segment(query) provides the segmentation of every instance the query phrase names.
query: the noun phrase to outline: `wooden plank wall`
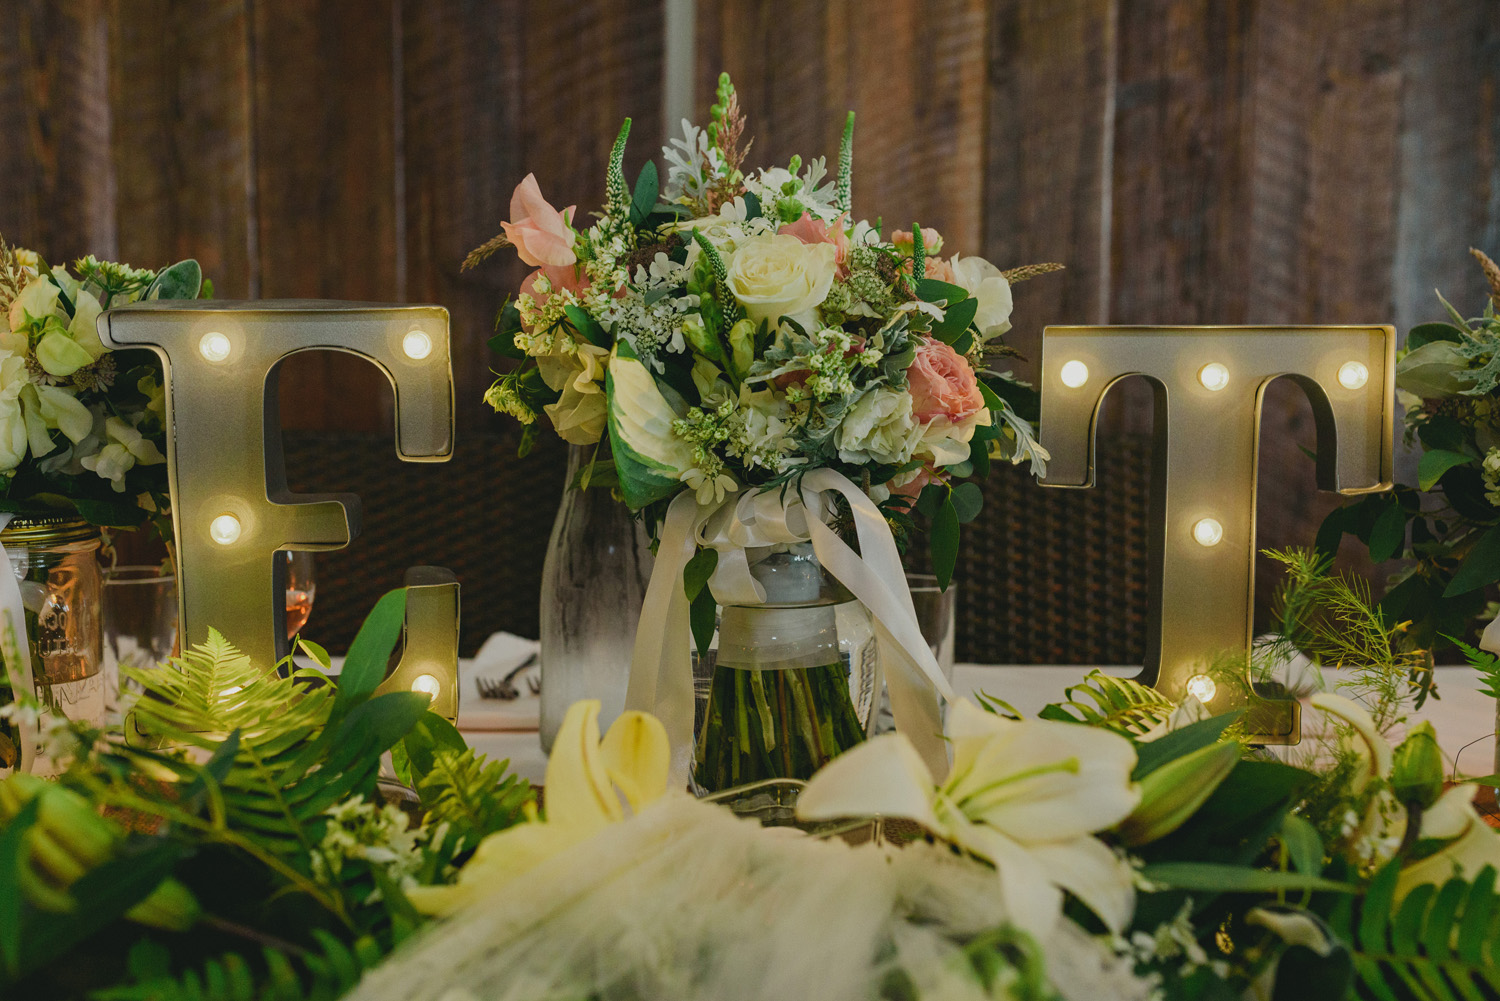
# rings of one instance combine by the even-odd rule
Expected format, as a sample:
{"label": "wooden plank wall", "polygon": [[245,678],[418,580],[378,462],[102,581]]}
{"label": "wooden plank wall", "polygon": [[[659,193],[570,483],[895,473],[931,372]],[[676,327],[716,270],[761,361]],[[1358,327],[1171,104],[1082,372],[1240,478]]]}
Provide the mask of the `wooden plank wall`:
{"label": "wooden plank wall", "polygon": [[[835,153],[845,108],[857,110],[855,210],[939,228],[953,249],[1007,265],[1057,259],[1069,270],[1019,289],[1013,340],[1032,374],[1044,323],[1416,322],[1437,315],[1433,288],[1476,308],[1484,288],[1466,247],[1500,248],[1500,3],[1478,0],[721,0],[697,5],[697,103],[706,105],[721,67],[735,76],[757,140],[753,162]],[[489,377],[484,343],[494,311],[524,273],[513,257],[461,274],[462,255],[498,230],[515,183],[534,170],[554,204],[597,205],[607,149],[622,116],[634,116],[631,175],[662,136],[663,0],[599,0],[541,5],[510,0],[0,0],[0,232],[59,261],[92,252],[146,265],[196,255],[224,297],[314,297],[443,303],[452,311],[462,430],[495,427],[477,400]],[[1264,544],[1306,543],[1331,501],[1318,493],[1298,445],[1311,445],[1311,409],[1293,389],[1276,385],[1267,399],[1261,513]],[[370,367],[330,354],[287,365],[283,407],[290,425],[353,430],[389,426],[389,391]],[[1114,428],[1144,430],[1142,395],[1128,388],[1109,415]]]}

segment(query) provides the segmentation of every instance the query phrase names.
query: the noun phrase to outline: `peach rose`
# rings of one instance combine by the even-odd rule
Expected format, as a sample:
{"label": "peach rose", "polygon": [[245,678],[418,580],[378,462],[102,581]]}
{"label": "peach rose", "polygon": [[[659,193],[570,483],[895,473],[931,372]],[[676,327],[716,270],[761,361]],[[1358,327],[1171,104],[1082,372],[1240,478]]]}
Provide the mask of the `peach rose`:
{"label": "peach rose", "polygon": [[534,175],[529,173],[516,188],[511,199],[510,212],[513,221],[502,223],[502,229],[523,262],[535,267],[547,266],[562,267],[574,264],[577,259],[573,248],[575,236],[567,223],[577,206],[571,206],[559,213],[542,195]]}
{"label": "peach rose", "polygon": [[954,272],[951,265],[947,260],[937,257],[928,257],[925,262],[925,277],[952,284],[956,284]]}
{"label": "peach rose", "polygon": [[[943,250],[944,241],[941,235],[935,228],[923,227],[922,232],[923,236],[924,252],[930,260]],[[909,256],[915,253],[915,235],[913,231],[909,231],[897,229],[892,232],[891,241],[897,250]]]}
{"label": "peach rose", "polygon": [[802,217],[795,222],[782,225],[777,231],[778,235],[793,235],[805,244],[829,243],[834,245],[836,252],[836,262],[840,276],[847,276],[847,260],[850,248],[850,243],[846,230],[847,212],[840,215],[831,225],[805,211]]}
{"label": "peach rose", "polygon": [[908,389],[913,399],[913,416],[924,424],[938,417],[945,417],[956,426],[978,413],[985,405],[974,371],[967,361],[950,346],[937,340],[928,340],[918,346],[914,360],[907,371]]}

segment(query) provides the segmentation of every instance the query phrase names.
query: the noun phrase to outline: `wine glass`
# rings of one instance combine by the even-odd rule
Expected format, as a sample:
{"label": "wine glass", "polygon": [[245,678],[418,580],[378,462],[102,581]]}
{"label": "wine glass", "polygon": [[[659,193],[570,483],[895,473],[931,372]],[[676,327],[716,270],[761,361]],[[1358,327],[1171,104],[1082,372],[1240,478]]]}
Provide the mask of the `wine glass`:
{"label": "wine glass", "polygon": [[289,550],[284,552],[287,562],[286,597],[286,621],[287,639],[292,639],[304,628],[310,616],[316,590],[313,554],[303,550]]}

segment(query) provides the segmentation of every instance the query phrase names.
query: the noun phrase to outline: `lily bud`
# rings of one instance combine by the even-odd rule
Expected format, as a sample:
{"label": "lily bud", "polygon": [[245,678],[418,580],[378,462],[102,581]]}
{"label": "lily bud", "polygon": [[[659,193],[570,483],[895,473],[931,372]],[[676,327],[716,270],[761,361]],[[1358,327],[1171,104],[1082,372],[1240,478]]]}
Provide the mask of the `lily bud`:
{"label": "lily bud", "polygon": [[1423,721],[1410,731],[1405,739],[1394,751],[1391,778],[1392,791],[1402,803],[1416,803],[1425,809],[1433,804],[1442,793],[1444,768],[1441,752],[1431,722]]}
{"label": "lily bud", "polygon": [[1241,756],[1241,748],[1236,742],[1231,741],[1214,744],[1173,760],[1148,773],[1140,782],[1141,798],[1139,805],[1116,829],[1127,846],[1138,846],[1158,840],[1170,834],[1192,817],[1237,765]]}
{"label": "lily bud", "polygon": [[732,368],[737,378],[744,379],[754,359],[754,346],[757,324],[750,319],[740,319],[731,329],[729,335],[729,343],[732,353]]}

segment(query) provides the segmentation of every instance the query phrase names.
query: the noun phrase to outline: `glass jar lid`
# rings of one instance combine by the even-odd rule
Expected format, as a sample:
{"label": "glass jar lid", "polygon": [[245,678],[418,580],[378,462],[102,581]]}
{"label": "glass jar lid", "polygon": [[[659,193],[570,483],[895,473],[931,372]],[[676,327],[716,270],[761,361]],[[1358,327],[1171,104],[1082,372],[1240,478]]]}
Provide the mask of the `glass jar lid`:
{"label": "glass jar lid", "polygon": [[16,515],[0,534],[0,544],[7,545],[41,546],[84,541],[98,537],[100,533],[98,527],[72,514],[52,515]]}

